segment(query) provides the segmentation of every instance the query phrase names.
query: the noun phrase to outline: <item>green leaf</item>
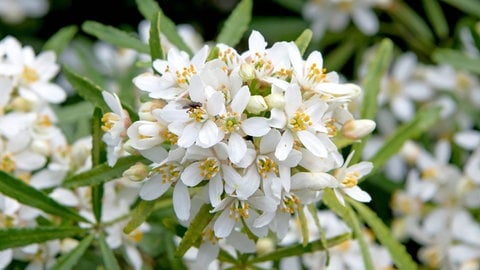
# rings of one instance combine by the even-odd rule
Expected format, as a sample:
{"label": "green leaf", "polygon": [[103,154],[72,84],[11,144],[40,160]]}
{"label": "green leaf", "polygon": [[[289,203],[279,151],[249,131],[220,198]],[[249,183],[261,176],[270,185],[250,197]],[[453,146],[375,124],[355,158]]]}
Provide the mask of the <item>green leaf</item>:
{"label": "green leaf", "polygon": [[[92,151],[91,149],[92,157],[92,166],[94,167],[100,164],[106,160],[105,153],[105,145],[102,140],[102,135],[103,133],[101,128],[102,124],[101,117],[102,119],[102,113],[100,109],[96,107],[93,114],[92,123]],[[102,199],[104,190],[102,184],[98,184],[91,187],[92,195],[91,201],[94,215],[97,222],[101,222],[102,208]]]}
{"label": "green leaf", "polygon": [[[361,119],[374,119],[378,109],[377,97],[380,91],[382,78],[387,71],[390,63],[393,51],[393,45],[392,41],[388,39],[383,39],[368,66],[367,73],[362,83],[364,91],[363,103],[360,115]],[[360,143],[354,144],[353,149],[355,151],[354,156],[351,161],[351,164],[355,164],[360,160],[363,149],[367,141],[368,137],[363,139]]]}
{"label": "green leaf", "polygon": [[238,44],[250,24],[252,11],[252,0],[242,0],[236,7],[227,19],[224,24],[217,38],[217,43],[223,43],[232,47]]}
{"label": "green leaf", "polygon": [[[272,42],[290,40],[294,40],[298,37],[299,33],[301,33],[310,26],[306,21],[301,18],[297,17],[277,16],[279,17],[268,16],[270,17],[255,17],[255,19],[251,21],[250,29],[254,29],[262,33],[268,33],[265,37],[266,41],[270,43]],[[281,31],[279,31],[279,22],[281,22]]]}
{"label": "green leaf", "polygon": [[[102,89],[87,78],[76,73],[67,67],[63,67],[63,72],[68,81],[81,97],[90,102],[95,106],[100,108],[103,112],[107,112],[112,111],[105,102],[101,93]],[[121,102],[122,107],[128,112],[130,117],[134,121],[138,119],[134,118],[138,115],[127,105],[125,103]]]}
{"label": "green leaf", "polygon": [[445,2],[453,6],[466,13],[474,16],[478,18],[480,18],[480,6],[478,0],[442,0]]}
{"label": "green leaf", "polygon": [[[315,204],[313,203],[312,203],[308,205],[308,209],[314,220],[316,226],[318,230],[319,231],[321,244],[324,246],[328,246],[327,242],[326,233],[324,227],[321,226],[320,220],[318,215],[318,211]],[[325,252],[326,259],[324,264],[328,265],[330,260],[330,254],[329,249],[326,249]]]}
{"label": "green leaf", "polygon": [[351,205],[347,205],[347,213],[349,220],[351,224],[350,225],[352,229],[354,234],[354,238],[356,238],[358,242],[362,256],[364,265],[366,270],[372,270],[374,269],[374,265],[372,259],[367,242],[366,242],[364,233],[363,233],[360,222],[357,216],[350,206]]}
{"label": "green leaf", "polygon": [[199,211],[190,224],[181,241],[179,244],[175,254],[176,257],[182,257],[189,248],[193,246],[201,240],[203,231],[213,218],[214,214],[210,213],[211,208],[208,204],[204,204]]}
{"label": "green leaf", "polygon": [[347,220],[348,216],[346,215],[348,214],[346,208],[342,205],[341,205],[336,197],[334,192],[332,188],[329,188],[325,189],[324,194],[322,198],[322,202],[331,210],[334,212],[344,220]]}
{"label": "green leaf", "polygon": [[305,29],[302,33],[295,41],[295,43],[299,49],[301,55],[304,55],[305,52],[308,47],[310,42],[312,38],[312,31],[309,29]]}
{"label": "green leaf", "polygon": [[132,216],[130,220],[124,229],[123,228],[124,233],[128,234],[130,233],[138,227],[146,220],[153,210],[156,201],[155,200],[147,201],[144,200],[140,200],[140,201],[135,207],[132,212]]}
{"label": "green leaf", "polygon": [[123,48],[129,48],[138,51],[138,52],[148,54],[149,50],[148,45],[143,42],[139,39],[131,34],[111,26],[104,25],[98,22],[92,21],[87,21],[82,24],[82,30],[89,34],[93,35],[99,39],[116,46]]}
{"label": "green leaf", "polygon": [[47,227],[25,228],[10,228],[6,229],[4,228],[0,229],[0,250],[11,248],[24,246],[35,243],[40,243],[56,239],[60,239],[82,235],[87,233],[87,230],[77,227],[52,227]]}
{"label": "green leaf", "polygon": [[62,183],[62,187],[69,188],[74,188],[84,186],[90,186],[102,183],[104,183],[122,176],[123,172],[129,168],[137,162],[146,160],[143,157],[138,155],[133,155],[119,158],[116,164],[111,168],[107,163],[103,163],[89,170],[72,176],[68,178]]}
{"label": "green leaf", "polygon": [[403,32],[409,34],[403,38],[406,38],[406,42],[411,42],[412,40],[419,41],[421,46],[424,51],[428,51],[435,47],[433,43],[434,38],[433,34],[428,26],[418,14],[407,5],[403,2],[398,1],[390,8],[386,10],[396,22],[400,25],[404,26],[408,31]]}
{"label": "green leaf", "polygon": [[373,163],[374,167],[370,174],[373,174],[383,167],[384,164],[388,161],[390,157],[396,154],[407,140],[417,137],[427,130],[436,123],[437,123],[440,118],[441,107],[427,107],[426,108],[420,109],[415,117],[412,121],[401,126],[392,134],[388,138],[383,145],[370,160]]}
{"label": "green leaf", "polygon": [[70,25],[72,26],[67,26],[62,28],[58,31],[46,41],[41,51],[45,51],[50,50],[54,51],[57,56],[61,54],[65,48],[66,48],[77,32],[78,31],[78,27],[74,25]]}
{"label": "green leaf", "polygon": [[439,37],[444,38],[448,36],[449,29],[448,28],[448,24],[443,11],[440,5],[437,0],[423,0],[423,5],[424,9],[423,9],[426,13],[427,17],[431,23],[435,32]]}
{"label": "green leaf", "polygon": [[112,250],[107,244],[105,240],[105,235],[101,232],[98,239],[102,256],[105,268],[105,269],[112,270],[119,270],[121,269],[118,263]]}
{"label": "green leaf", "polygon": [[340,70],[344,66],[347,61],[353,54],[356,48],[359,43],[355,41],[357,39],[350,37],[348,37],[340,44],[336,46],[336,48],[326,56],[324,61],[325,65],[328,70]]}
{"label": "green leaf", "polygon": [[151,58],[154,59],[165,59],[164,51],[163,50],[161,44],[161,38],[160,40],[161,34],[161,15],[162,15],[159,11],[154,17],[152,21],[151,21],[149,38],[149,42]]}
{"label": "green leaf", "polygon": [[138,8],[142,14],[148,21],[152,21],[158,12],[160,12],[160,23],[162,32],[167,38],[171,43],[179,49],[186,52],[192,57],[193,53],[189,47],[181,37],[176,29],[176,24],[165,15],[158,4],[158,3],[153,0],[135,0]]}
{"label": "green leaf", "polygon": [[90,116],[93,112],[93,107],[91,103],[86,101],[82,101],[74,104],[69,104],[68,106],[60,107],[54,107],[54,110],[59,122],[62,123],[74,123],[81,119],[90,118]]}
{"label": "green leaf", "polygon": [[74,268],[85,252],[92,242],[95,236],[94,234],[90,234],[81,241],[80,242],[71,252],[60,257],[56,262],[50,269],[51,270],[65,270]]}
{"label": "green leaf", "polygon": [[364,205],[353,200],[349,200],[349,202],[355,209],[372,230],[380,243],[388,249],[393,260],[398,269],[413,270],[418,268],[417,264],[414,262],[404,246],[395,239],[392,235],[389,229],[378,217],[371,209]]}
{"label": "green leaf", "polygon": [[262,262],[275,260],[279,260],[288,257],[297,256],[312,252],[323,250],[337,245],[343,242],[351,239],[351,233],[346,233],[334,237],[327,240],[327,246],[322,245],[322,240],[311,241],[308,245],[304,246],[301,244],[293,245],[286,247],[279,248],[272,252],[268,253],[264,255],[258,256],[249,261],[250,264]]}
{"label": "green leaf", "polygon": [[305,215],[304,208],[299,206],[297,212],[301,228],[301,231],[303,240],[302,242],[303,246],[306,246],[308,244],[309,240],[309,235],[308,222]]}
{"label": "green leaf", "polygon": [[480,58],[473,58],[459,51],[451,49],[438,49],[433,52],[432,57],[435,62],[439,64],[447,64],[457,69],[470,71],[476,73],[477,75],[480,74]]}
{"label": "green leaf", "polygon": [[42,210],[47,213],[55,215],[60,217],[77,221],[88,221],[86,220],[71,209],[61,204],[49,197],[44,193],[18,179],[0,170],[0,193],[12,198],[23,204]]}

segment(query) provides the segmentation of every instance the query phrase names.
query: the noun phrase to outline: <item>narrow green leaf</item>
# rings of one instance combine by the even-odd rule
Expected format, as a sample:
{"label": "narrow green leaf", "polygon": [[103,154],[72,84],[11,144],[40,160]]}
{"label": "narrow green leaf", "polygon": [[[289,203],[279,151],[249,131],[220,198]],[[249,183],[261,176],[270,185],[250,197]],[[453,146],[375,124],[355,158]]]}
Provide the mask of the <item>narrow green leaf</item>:
{"label": "narrow green leaf", "polygon": [[140,200],[140,201],[135,207],[132,212],[132,215],[130,220],[124,229],[124,233],[128,234],[130,233],[137,228],[146,220],[153,210],[156,201],[154,200],[150,201]]}
{"label": "narrow green leaf", "polygon": [[74,25],[70,25],[72,26],[67,26],[62,28],[58,31],[46,41],[41,51],[45,51],[50,50],[54,51],[57,56],[61,54],[65,48],[66,48],[77,32],[78,31],[78,27]]}
{"label": "narrow green leaf", "polygon": [[349,202],[355,209],[359,213],[363,220],[367,223],[374,233],[376,237],[380,242],[384,246],[388,249],[393,260],[398,269],[413,270],[418,268],[417,264],[414,262],[404,246],[395,239],[392,235],[389,229],[379,218],[371,209],[361,203],[357,202],[353,200],[349,200]]}
{"label": "narrow green leaf", "polygon": [[151,22],[149,38],[149,42],[151,58],[154,59],[164,59],[165,57],[164,52],[161,45],[161,38],[160,40],[161,34],[161,15],[162,15],[159,11],[154,17],[152,21]]}
{"label": "narrow green leaf", "polygon": [[303,55],[308,47],[312,38],[312,31],[309,29],[305,29],[301,34],[295,41],[295,43],[299,49],[300,52],[302,56]]}
{"label": "narrow green leaf", "polygon": [[107,163],[103,163],[89,170],[72,176],[66,179],[62,184],[63,187],[68,188],[74,188],[84,186],[90,186],[98,184],[107,182],[115,179],[121,177],[124,171],[129,168],[137,162],[146,160],[143,157],[138,155],[132,155],[120,158],[119,158],[116,164],[111,168]]}
{"label": "narrow green leaf", "polygon": [[465,70],[473,72],[480,75],[480,58],[473,58],[459,51],[451,49],[438,49],[433,52],[432,57],[435,62],[441,64],[446,64],[450,65],[455,68],[461,70]]}
{"label": "narrow green leaf", "polygon": [[186,52],[192,57],[193,53],[189,47],[181,37],[176,29],[175,23],[164,14],[157,2],[153,0],[135,0],[138,8],[142,14],[148,21],[152,21],[158,12],[160,12],[160,21],[161,29],[162,33],[166,36],[169,41],[179,49]]}
{"label": "narrow green leaf", "polygon": [[[92,151],[91,149],[92,157],[92,166],[95,167],[106,161],[105,149],[105,145],[102,140],[102,135],[103,133],[101,128],[102,124],[101,117],[102,119],[102,113],[100,108],[96,107],[93,114],[92,121]],[[91,186],[92,196],[91,202],[94,215],[97,222],[101,222],[102,208],[103,188],[103,184],[99,184]]]}
{"label": "narrow green leaf", "polygon": [[82,235],[87,233],[87,230],[77,227],[57,227],[59,226],[52,227],[47,227],[25,228],[16,228],[0,229],[0,250],[11,248],[24,246],[35,243],[40,243],[56,239],[60,239]]}
{"label": "narrow green leaf", "polygon": [[453,6],[466,13],[474,16],[478,18],[480,18],[480,6],[478,0],[442,0],[445,2]]}
{"label": "narrow green leaf", "polygon": [[[100,108],[103,112],[107,112],[112,111],[105,102],[101,93],[102,89],[87,78],[76,73],[69,68],[64,66],[63,68],[63,72],[68,81],[81,97],[90,102],[95,106]],[[121,102],[122,106],[129,114],[130,118],[135,122],[137,115],[126,103]]]}
{"label": "narrow green leaf", "polygon": [[365,237],[361,227],[360,222],[356,214],[350,206],[351,205],[347,205],[347,214],[351,223],[351,227],[353,231],[354,235],[354,238],[356,238],[358,242],[362,256],[365,269],[369,270],[373,270],[374,266],[368,245],[365,239]]}
{"label": "narrow green leaf", "polygon": [[71,252],[60,257],[56,262],[50,269],[51,270],[65,270],[74,268],[92,242],[95,236],[94,234],[90,234],[81,241],[80,242]]}
{"label": "narrow green leaf", "polygon": [[437,36],[443,38],[448,36],[449,29],[448,28],[448,24],[443,11],[440,5],[437,0],[423,0],[423,6],[427,16]]}
{"label": "narrow green leaf", "polygon": [[68,106],[60,107],[54,107],[55,113],[60,123],[69,123],[76,122],[81,119],[89,118],[89,117],[93,112],[93,107],[91,103],[86,101],[82,101],[74,104],[69,104]]}
{"label": "narrow green leaf", "polygon": [[348,217],[346,208],[342,205],[341,205],[336,197],[334,191],[330,188],[326,188],[324,194],[322,198],[322,202],[331,210],[344,220],[347,220]]}
{"label": "narrow green leaf", "polygon": [[232,12],[225,22],[217,38],[217,43],[223,43],[232,47],[238,44],[250,24],[252,11],[252,0],[242,0],[236,7]]}
{"label": "narrow green leaf", "polygon": [[[312,203],[308,205],[308,209],[311,214],[313,218],[320,235],[321,244],[324,246],[328,246],[327,242],[326,233],[324,227],[321,226],[320,220],[318,215],[318,211],[315,204],[313,203]],[[328,265],[330,260],[330,254],[329,249],[325,249],[326,257],[325,264]]]}
{"label": "narrow green leaf", "polygon": [[324,61],[325,65],[328,70],[340,70],[344,66],[347,61],[353,54],[356,48],[359,43],[354,41],[356,40],[352,38],[346,38],[340,45],[336,46],[336,48],[326,56]]}
{"label": "narrow green leaf", "polygon": [[138,51],[138,52],[148,54],[149,50],[148,45],[136,37],[132,34],[126,32],[116,28],[112,26],[108,26],[94,21],[87,21],[82,24],[82,30],[89,34],[94,36],[101,40],[116,46],[123,48],[129,48]]}
{"label": "narrow green leaf", "polygon": [[433,34],[428,26],[418,14],[406,4],[403,2],[395,2],[395,5],[392,5],[392,8],[387,9],[387,12],[391,15],[394,20],[403,25],[409,29],[412,36],[412,38],[416,38],[417,40],[421,40],[423,45],[430,47],[434,47],[433,42],[434,38]]}
{"label": "narrow green leaf", "polygon": [[[377,97],[381,88],[381,81],[384,75],[387,71],[390,63],[393,51],[393,45],[392,41],[388,39],[384,39],[380,44],[375,54],[368,65],[367,75],[362,83],[362,86],[364,90],[363,104],[360,115],[362,119],[374,119],[378,109]],[[359,143],[353,145],[353,149],[355,153],[350,164],[355,164],[360,160],[363,150],[368,138],[365,138]]]}
{"label": "narrow green leaf", "polygon": [[199,211],[190,224],[181,241],[179,244],[175,254],[176,257],[183,257],[183,256],[187,250],[201,240],[203,230],[207,226],[214,216],[215,215],[209,212],[211,208],[208,204],[204,204]]}
{"label": "narrow green leaf", "polygon": [[427,107],[418,111],[416,116],[412,121],[401,126],[387,139],[383,145],[370,160],[373,163],[374,167],[371,174],[373,174],[383,167],[384,164],[388,161],[390,157],[397,153],[406,141],[416,137],[426,131],[440,119],[440,114],[441,108],[437,107]]}
{"label": "narrow green leaf", "polygon": [[286,247],[279,248],[272,252],[259,256],[255,257],[249,261],[250,264],[262,262],[275,260],[279,260],[288,257],[297,256],[311,252],[319,251],[328,248],[335,246],[351,239],[351,233],[345,233],[329,239],[327,241],[327,246],[322,245],[322,240],[311,241],[308,245],[304,246],[301,244],[293,245]]}
{"label": "narrow green leaf", "polygon": [[303,239],[302,242],[303,246],[306,246],[308,244],[309,240],[309,231],[308,224],[303,207],[298,207],[298,208],[297,212],[301,228],[302,238]]}
{"label": "narrow green leaf", "polygon": [[105,240],[105,235],[101,232],[98,239],[102,256],[105,268],[105,269],[112,270],[119,270],[121,269],[118,263],[112,250],[107,244]]}
{"label": "narrow green leaf", "polygon": [[0,192],[7,196],[15,199],[19,202],[26,205],[42,210],[47,213],[55,215],[60,217],[77,221],[87,221],[71,209],[65,206],[60,204],[42,192],[18,179],[0,170]]}

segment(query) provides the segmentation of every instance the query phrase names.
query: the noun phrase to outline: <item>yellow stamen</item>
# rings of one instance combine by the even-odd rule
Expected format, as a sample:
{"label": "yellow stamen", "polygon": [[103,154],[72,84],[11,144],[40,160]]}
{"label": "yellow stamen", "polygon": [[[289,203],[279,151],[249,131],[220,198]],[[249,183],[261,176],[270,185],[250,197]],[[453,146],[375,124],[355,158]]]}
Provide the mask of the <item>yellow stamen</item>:
{"label": "yellow stamen", "polygon": [[207,158],[207,159],[200,163],[199,167],[201,171],[200,174],[200,175],[206,179],[210,179],[218,173],[220,169],[219,166],[219,161],[215,158]]}
{"label": "yellow stamen", "polygon": [[22,77],[28,84],[30,84],[37,81],[39,78],[39,77],[35,69],[25,66],[23,70]]}
{"label": "yellow stamen", "polygon": [[9,153],[5,153],[0,156],[0,170],[4,171],[8,173],[12,173],[16,168],[16,164],[14,160],[12,155]]}
{"label": "yellow stamen", "polygon": [[116,114],[112,112],[108,112],[104,114],[101,120],[103,124],[101,127],[104,132],[108,132],[114,127],[115,123],[119,121],[120,119],[120,117]]}
{"label": "yellow stamen", "polygon": [[274,160],[266,156],[262,156],[257,159],[257,169],[260,174],[263,178],[266,178],[269,173],[272,172],[276,174],[280,173],[279,172],[278,166]]}
{"label": "yellow stamen", "polygon": [[310,120],[310,116],[303,112],[299,111],[297,111],[294,117],[290,119],[290,124],[293,131],[299,131],[306,130],[309,125],[310,127],[313,123]]}
{"label": "yellow stamen", "polygon": [[360,176],[359,172],[355,171],[356,172],[352,172],[346,173],[345,177],[342,182],[342,183],[346,188],[350,188],[356,186],[358,182],[358,179]]}

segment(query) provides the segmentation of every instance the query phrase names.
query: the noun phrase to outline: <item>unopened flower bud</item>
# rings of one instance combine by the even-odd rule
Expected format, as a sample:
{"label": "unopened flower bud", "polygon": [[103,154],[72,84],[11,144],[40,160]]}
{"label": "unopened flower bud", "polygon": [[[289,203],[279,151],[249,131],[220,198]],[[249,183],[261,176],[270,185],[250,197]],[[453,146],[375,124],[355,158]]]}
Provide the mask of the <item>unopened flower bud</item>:
{"label": "unopened flower bud", "polygon": [[268,109],[268,105],[266,104],[265,100],[262,96],[258,95],[254,95],[249,98],[249,101],[246,108],[247,112],[254,114],[258,114]]}
{"label": "unopened flower bud", "polygon": [[50,144],[45,140],[35,139],[37,140],[33,140],[31,146],[32,150],[42,155],[47,156],[50,154]]}
{"label": "unopened flower bud", "polygon": [[353,120],[347,121],[344,125],[342,129],[342,133],[346,138],[354,140],[357,140],[369,134],[375,129],[376,125],[377,124],[373,121],[368,119],[362,119],[358,120]]}
{"label": "unopened flower bud", "polygon": [[259,256],[272,252],[275,250],[275,245],[274,241],[270,238],[259,238],[256,243],[256,251]]}
{"label": "unopened flower bud", "polygon": [[164,101],[160,100],[155,100],[151,101],[148,101],[140,105],[139,114],[140,121],[141,120],[154,121],[158,121],[152,113],[154,109],[160,109],[164,107],[166,103]]}
{"label": "unopened flower bud", "polygon": [[33,109],[35,104],[31,101],[25,98],[21,97],[15,97],[10,103],[11,108],[15,111],[27,112],[32,110]]}
{"label": "unopened flower bud", "polygon": [[123,173],[123,176],[129,179],[129,180],[137,182],[137,181],[141,181],[147,177],[148,175],[148,166],[140,162],[137,162],[137,163],[133,165]]}
{"label": "unopened flower bud", "polygon": [[256,78],[256,76],[255,69],[253,65],[247,63],[243,63],[240,68],[240,69],[239,73],[241,78],[245,81],[250,81]]}
{"label": "unopened flower bud", "polygon": [[269,108],[276,108],[280,109],[284,108],[285,103],[285,99],[283,95],[281,94],[273,94],[273,93],[265,97],[265,100]]}

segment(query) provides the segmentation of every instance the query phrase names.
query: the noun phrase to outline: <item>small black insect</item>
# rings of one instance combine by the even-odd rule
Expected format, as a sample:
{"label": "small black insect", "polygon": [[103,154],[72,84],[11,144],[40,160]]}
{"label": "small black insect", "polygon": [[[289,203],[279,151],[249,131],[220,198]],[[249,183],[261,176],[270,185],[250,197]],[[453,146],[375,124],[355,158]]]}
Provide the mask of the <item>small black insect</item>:
{"label": "small black insect", "polygon": [[188,109],[190,110],[195,109],[201,107],[202,107],[202,103],[198,102],[195,102],[193,101],[187,104],[182,107],[184,109]]}

